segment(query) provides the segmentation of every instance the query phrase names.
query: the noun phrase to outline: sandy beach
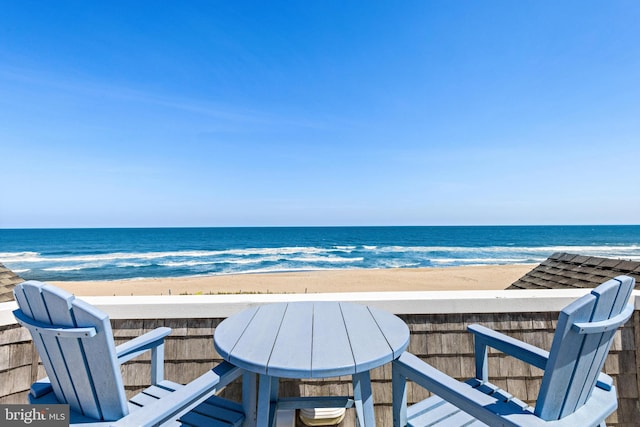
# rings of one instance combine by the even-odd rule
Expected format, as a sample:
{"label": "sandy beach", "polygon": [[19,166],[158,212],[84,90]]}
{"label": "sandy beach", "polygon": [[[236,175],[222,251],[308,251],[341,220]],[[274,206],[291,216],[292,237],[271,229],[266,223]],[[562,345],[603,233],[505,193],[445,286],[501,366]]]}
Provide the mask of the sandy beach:
{"label": "sandy beach", "polygon": [[161,278],[109,281],[49,282],[80,296],[115,295],[157,295],[251,293],[312,293],[335,292],[398,291],[441,290],[503,290],[536,266],[531,264],[527,265],[474,266],[439,268],[338,270],[261,274],[248,274],[177,278]]}

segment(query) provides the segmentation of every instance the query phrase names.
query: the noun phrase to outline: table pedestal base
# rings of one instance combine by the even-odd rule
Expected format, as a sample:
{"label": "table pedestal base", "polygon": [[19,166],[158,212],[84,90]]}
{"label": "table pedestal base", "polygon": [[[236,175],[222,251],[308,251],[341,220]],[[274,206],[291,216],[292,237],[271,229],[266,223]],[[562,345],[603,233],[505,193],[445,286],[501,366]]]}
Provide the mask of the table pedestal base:
{"label": "table pedestal base", "polygon": [[[247,373],[243,378],[243,405],[246,414],[245,427],[275,427],[276,410],[281,409],[326,408],[335,408],[339,407],[350,408],[355,407],[359,427],[375,427],[375,418],[373,398],[369,370],[352,375],[354,396],[322,396],[312,397],[278,398],[279,386],[279,378],[266,375],[258,375]],[[256,400],[256,377],[260,377],[257,386],[257,403]]]}

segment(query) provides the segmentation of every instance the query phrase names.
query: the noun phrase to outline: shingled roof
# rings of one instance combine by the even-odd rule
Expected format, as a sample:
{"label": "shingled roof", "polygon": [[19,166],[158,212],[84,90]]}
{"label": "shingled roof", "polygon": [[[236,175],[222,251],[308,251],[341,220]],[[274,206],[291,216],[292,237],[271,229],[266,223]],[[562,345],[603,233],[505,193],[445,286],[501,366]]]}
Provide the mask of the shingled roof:
{"label": "shingled roof", "polygon": [[622,274],[636,278],[636,289],[640,289],[640,262],[627,260],[585,256],[581,255],[565,253],[555,253],[506,289],[556,289],[579,288],[593,288],[609,279]]}
{"label": "shingled roof", "polygon": [[14,300],[13,293],[13,289],[15,285],[24,281],[23,279],[0,263],[0,302],[5,302]]}

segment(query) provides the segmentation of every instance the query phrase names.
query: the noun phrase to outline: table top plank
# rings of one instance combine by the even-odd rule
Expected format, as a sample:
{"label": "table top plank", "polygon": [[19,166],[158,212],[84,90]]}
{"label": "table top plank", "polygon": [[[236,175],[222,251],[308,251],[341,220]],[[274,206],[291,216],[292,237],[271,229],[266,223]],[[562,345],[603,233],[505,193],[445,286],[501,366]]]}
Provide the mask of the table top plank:
{"label": "table top plank", "polygon": [[[307,376],[311,369],[312,362],[313,314],[313,303],[304,303],[288,304],[271,356],[268,362],[267,374],[272,376],[297,378]],[[275,307],[269,305],[270,309]]]}
{"label": "table top plank", "polygon": [[384,335],[378,326],[376,321],[369,311],[367,306],[355,304],[341,304],[342,313],[348,333],[355,362],[355,372],[361,372],[366,371],[393,360],[393,352]]}
{"label": "table top plank", "polygon": [[393,358],[396,359],[408,348],[410,332],[406,323],[396,316],[389,316],[387,312],[373,307],[368,307],[370,313],[375,320],[393,352]]}
{"label": "table top plank", "polygon": [[[268,361],[271,356],[283,316],[287,307],[286,303],[260,306],[253,317],[244,330],[234,325],[233,330],[236,334],[240,335],[227,360],[237,366],[245,368],[260,374],[267,374]],[[218,327],[223,326],[224,321]]]}
{"label": "table top plank", "polygon": [[317,302],[314,307],[313,351],[311,377],[314,378],[322,378],[343,375],[347,373],[355,373],[355,363],[351,347],[339,304],[324,302]]}
{"label": "table top plank", "polygon": [[230,328],[222,322],[214,331],[214,346],[216,350],[221,356],[229,361],[228,357],[236,345],[242,333],[253,318],[259,307],[260,306],[255,306],[242,311],[234,315],[233,324],[233,328]]}

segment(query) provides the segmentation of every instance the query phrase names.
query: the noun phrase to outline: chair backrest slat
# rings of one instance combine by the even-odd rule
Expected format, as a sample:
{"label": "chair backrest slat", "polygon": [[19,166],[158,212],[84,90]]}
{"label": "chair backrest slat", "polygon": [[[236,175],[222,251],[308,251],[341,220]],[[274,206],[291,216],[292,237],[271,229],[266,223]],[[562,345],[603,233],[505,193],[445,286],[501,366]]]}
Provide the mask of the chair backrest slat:
{"label": "chair backrest slat", "polygon": [[[119,364],[117,359],[111,326],[107,315],[81,300],[76,299],[73,303],[75,319],[78,325],[94,325],[97,330],[97,336],[103,336],[104,340],[87,339],[83,341],[83,348],[86,360],[86,368],[92,378],[99,382],[94,391],[95,397],[99,403],[104,419],[115,420],[120,418],[128,413],[128,406]],[[109,345],[103,345],[105,340]]]}
{"label": "chair backrest slat", "polygon": [[[603,367],[614,337],[616,330],[610,330],[601,334],[587,335],[585,338],[585,345],[593,348],[594,354],[592,361],[587,372],[585,372],[585,382],[579,396],[566,404],[562,416],[569,410],[574,411],[584,404],[592,394],[599,375]],[[628,277],[620,280],[622,281],[619,287],[614,282],[612,288],[595,289],[594,292],[606,291],[607,295],[606,297],[612,300],[610,304],[609,301],[606,306],[611,306],[608,314],[606,311],[599,311],[594,317],[593,321],[606,320],[622,312],[625,308],[628,302],[630,294],[634,287],[633,279]],[[601,295],[599,299],[605,298],[605,295]],[[629,283],[622,283],[624,281]]]}
{"label": "chair backrest slat", "polygon": [[[40,334],[31,329],[30,330],[33,340],[39,355],[44,366],[56,396],[59,401],[68,403],[73,408],[79,408],[80,404],[78,400],[62,354],[58,342],[59,340],[52,336]],[[47,324],[51,324],[46,305],[42,297],[40,290],[41,286],[35,282],[25,282],[14,287],[14,295],[22,312],[29,317],[40,322]]]}
{"label": "chair backrest slat", "polygon": [[602,369],[614,335],[616,331],[610,331],[592,334],[581,334],[572,326],[576,323],[602,321],[619,314],[625,307],[635,283],[631,277],[619,276],[600,285],[589,294],[577,300],[562,310],[558,319],[556,331],[538,397],[535,410],[536,414],[546,420],[555,420],[574,412],[586,402],[596,384],[597,378]]}
{"label": "chair backrest slat", "polygon": [[110,323],[107,315],[99,310],[79,300],[66,291],[37,282],[31,281],[16,286],[15,295],[21,310],[28,316],[35,320],[55,326],[78,327],[95,327],[96,336],[80,338],[60,338],[46,334],[39,334],[37,330],[30,330],[58,400],[69,404],[73,410],[98,420],[116,420],[129,413],[119,366],[117,361]]}
{"label": "chair backrest slat", "polygon": [[[57,371],[63,370],[68,376],[68,380],[71,390],[65,390],[65,395],[74,394],[79,406],[76,411],[96,419],[101,419],[100,409],[92,394],[93,386],[91,377],[86,374],[84,357],[80,339],[60,339],[54,338],[57,342],[62,359],[57,362],[58,367]],[[60,289],[41,287],[41,294],[49,315],[51,325],[70,326],[77,326],[74,322],[71,305],[74,296],[62,294]]]}

